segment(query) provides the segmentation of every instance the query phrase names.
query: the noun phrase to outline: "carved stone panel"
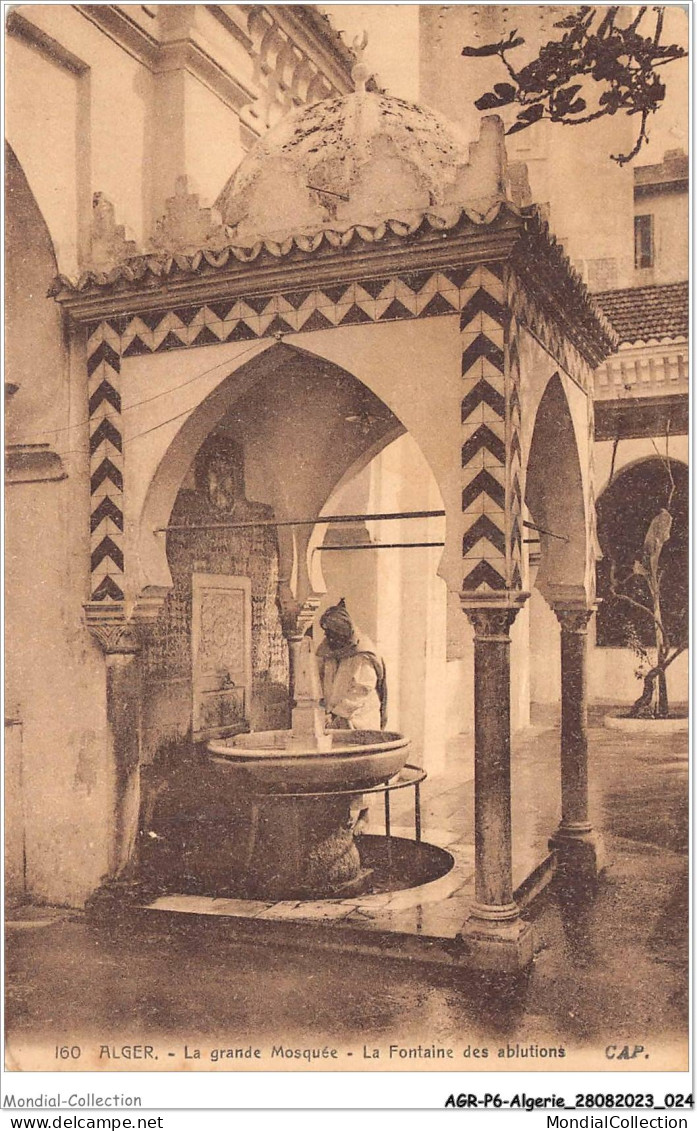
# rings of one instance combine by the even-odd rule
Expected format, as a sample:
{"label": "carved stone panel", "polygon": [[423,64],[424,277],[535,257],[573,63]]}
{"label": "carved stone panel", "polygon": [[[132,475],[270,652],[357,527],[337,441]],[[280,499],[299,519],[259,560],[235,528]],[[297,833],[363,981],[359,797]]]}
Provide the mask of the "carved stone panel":
{"label": "carved stone panel", "polygon": [[248,719],[251,694],[252,672],[251,586],[249,578],[226,575],[194,574],[192,580],[193,731],[195,739],[212,736],[242,724]]}

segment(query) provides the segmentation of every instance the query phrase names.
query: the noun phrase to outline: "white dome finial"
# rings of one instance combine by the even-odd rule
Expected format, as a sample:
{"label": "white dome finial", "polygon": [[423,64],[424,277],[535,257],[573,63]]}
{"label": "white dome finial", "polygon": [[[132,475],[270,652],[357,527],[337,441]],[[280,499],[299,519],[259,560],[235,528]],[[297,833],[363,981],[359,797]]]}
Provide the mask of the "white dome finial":
{"label": "white dome finial", "polygon": [[368,35],[365,29],[360,37],[355,37],[352,45],[356,58],[356,62],[352,68],[351,75],[357,91],[364,91],[368,80],[372,77],[372,73],[364,60],[364,55],[368,42]]}

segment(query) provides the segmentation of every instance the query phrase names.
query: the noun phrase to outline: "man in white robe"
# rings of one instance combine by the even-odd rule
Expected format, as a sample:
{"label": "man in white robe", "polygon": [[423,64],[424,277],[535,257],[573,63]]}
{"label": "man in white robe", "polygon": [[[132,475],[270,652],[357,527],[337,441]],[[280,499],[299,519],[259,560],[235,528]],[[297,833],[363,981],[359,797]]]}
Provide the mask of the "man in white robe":
{"label": "man in white robe", "polygon": [[379,656],[372,642],[353,625],[342,598],[338,604],[327,609],[320,619],[320,624],[326,635],[316,652],[322,681],[328,729],[382,730],[386,727],[387,693],[384,662]]}

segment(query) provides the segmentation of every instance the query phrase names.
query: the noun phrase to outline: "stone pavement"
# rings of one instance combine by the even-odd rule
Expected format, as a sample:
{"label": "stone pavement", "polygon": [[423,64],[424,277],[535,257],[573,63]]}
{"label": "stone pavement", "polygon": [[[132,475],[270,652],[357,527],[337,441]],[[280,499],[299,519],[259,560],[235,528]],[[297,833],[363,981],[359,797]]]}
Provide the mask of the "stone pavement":
{"label": "stone pavement", "polygon": [[[104,1033],[134,1040],[155,1036],[174,1041],[193,1036],[203,1039],[308,1041],[409,1041],[559,1045],[601,1056],[607,1043],[643,1043],[651,1060],[642,1066],[682,1068],[686,1057],[688,994],[688,887],[687,736],[641,739],[594,727],[590,734],[592,805],[606,844],[608,867],[593,901],[567,901],[548,889],[533,905],[538,947],[529,977],[516,985],[496,983],[469,973],[391,959],[388,946],[380,957],[299,947],[235,943],[200,916],[167,916],[132,928],[116,922],[96,930],[78,913],[19,908],[8,924],[6,961],[8,1052],[27,1067],[37,1046]],[[532,860],[556,822],[558,803],[556,732],[539,729],[514,740],[514,853]],[[472,842],[471,745],[464,740],[453,749],[450,771],[424,785],[424,836],[445,825],[464,847]],[[409,823],[410,801],[396,818]],[[515,1062],[518,1069],[549,1065]]]}

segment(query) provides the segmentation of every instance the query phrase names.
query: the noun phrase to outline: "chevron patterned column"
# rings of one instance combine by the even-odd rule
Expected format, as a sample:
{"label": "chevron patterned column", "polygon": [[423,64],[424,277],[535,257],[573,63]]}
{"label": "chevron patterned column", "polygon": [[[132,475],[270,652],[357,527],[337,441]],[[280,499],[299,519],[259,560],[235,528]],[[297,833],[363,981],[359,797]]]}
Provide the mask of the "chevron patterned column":
{"label": "chevron patterned column", "polygon": [[90,483],[91,495],[90,519],[91,537],[91,601],[109,603],[123,600],[123,460],[121,423],[120,374],[120,334],[109,321],[103,321],[93,328],[88,340],[87,359],[89,406]]}
{"label": "chevron patterned column", "polygon": [[469,593],[505,592],[508,587],[506,509],[507,475],[507,413],[504,345],[506,316],[505,293],[502,264],[474,266],[461,289],[460,333],[462,348],[463,398],[461,404],[462,446],[461,450],[463,531],[462,550],[464,565],[463,591]]}
{"label": "chevron patterned column", "polygon": [[[508,590],[521,590],[523,586],[524,566],[522,536],[523,473],[520,438],[521,424],[519,332],[517,319],[512,314],[507,327],[506,342],[507,405],[507,441],[506,516],[507,586]],[[516,286],[512,275],[508,286]]]}

